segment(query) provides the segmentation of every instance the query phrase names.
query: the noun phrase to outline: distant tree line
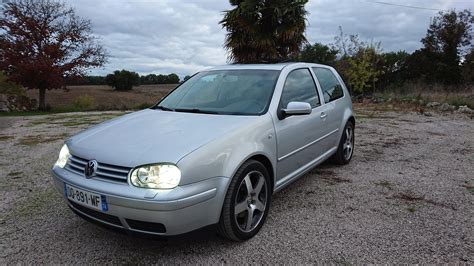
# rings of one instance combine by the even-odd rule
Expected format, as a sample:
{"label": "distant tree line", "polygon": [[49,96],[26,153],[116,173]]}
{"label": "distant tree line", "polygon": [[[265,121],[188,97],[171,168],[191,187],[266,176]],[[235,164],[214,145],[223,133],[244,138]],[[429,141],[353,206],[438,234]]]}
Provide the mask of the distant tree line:
{"label": "distant tree line", "polygon": [[140,84],[146,85],[151,84],[176,84],[180,82],[179,76],[174,73],[172,73],[168,75],[157,74],[159,75],[154,74],[150,74],[145,76],[141,76],[140,79]]}
{"label": "distant tree line", "polygon": [[325,64],[335,67],[355,94],[362,94],[366,95],[378,91],[397,88],[408,82],[421,82],[428,85],[433,84],[441,84],[448,88],[461,88],[465,85],[474,84],[474,54],[473,31],[474,18],[469,10],[458,12],[453,10],[439,13],[433,20],[427,31],[426,36],[421,39],[422,47],[411,54],[403,50],[395,52],[382,52],[381,43],[368,43],[361,41],[358,35],[345,35],[340,27],[340,33],[333,44],[327,45],[319,43],[307,44],[303,47],[297,60],[301,61]]}
{"label": "distant tree line", "polygon": [[69,85],[108,85],[113,87],[119,90],[130,90],[134,86],[144,85],[161,84],[177,84],[181,81],[177,74],[173,73],[167,75],[159,74],[152,74],[141,76],[137,73],[132,71],[122,70],[118,70],[106,76],[85,76],[81,78],[69,79],[66,84]]}

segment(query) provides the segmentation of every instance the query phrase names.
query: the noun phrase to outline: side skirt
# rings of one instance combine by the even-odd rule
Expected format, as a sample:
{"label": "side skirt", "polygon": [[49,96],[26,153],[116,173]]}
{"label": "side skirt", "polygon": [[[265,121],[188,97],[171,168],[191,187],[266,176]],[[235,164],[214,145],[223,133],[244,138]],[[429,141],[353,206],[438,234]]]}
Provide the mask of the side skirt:
{"label": "side skirt", "polygon": [[332,148],[325,153],[293,172],[281,179],[277,181],[275,186],[274,193],[279,191],[290,184],[297,179],[302,176],[309,171],[323,162],[331,156],[336,152],[338,147],[337,146]]}

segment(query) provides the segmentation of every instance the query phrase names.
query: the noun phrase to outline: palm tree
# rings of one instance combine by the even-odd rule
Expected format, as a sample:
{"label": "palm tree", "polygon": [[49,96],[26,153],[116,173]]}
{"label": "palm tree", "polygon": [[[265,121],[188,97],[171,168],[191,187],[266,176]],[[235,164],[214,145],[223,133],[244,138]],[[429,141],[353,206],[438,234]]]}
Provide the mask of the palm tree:
{"label": "palm tree", "polygon": [[296,58],[303,44],[307,42],[304,33],[306,26],[306,18],[307,12],[304,7],[308,0],[230,0],[230,4],[235,8],[224,12],[224,17],[220,23],[228,32],[226,38],[225,47],[229,53],[228,57],[230,62],[241,63],[276,62]]}

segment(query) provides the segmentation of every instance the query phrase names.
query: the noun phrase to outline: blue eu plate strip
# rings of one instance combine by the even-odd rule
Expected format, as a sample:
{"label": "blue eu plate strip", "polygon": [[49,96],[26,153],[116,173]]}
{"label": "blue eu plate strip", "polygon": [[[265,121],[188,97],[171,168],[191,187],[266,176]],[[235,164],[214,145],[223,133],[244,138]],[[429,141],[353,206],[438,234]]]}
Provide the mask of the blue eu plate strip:
{"label": "blue eu plate strip", "polygon": [[103,195],[101,195],[102,209],[104,211],[108,211],[108,205],[106,199],[107,198]]}

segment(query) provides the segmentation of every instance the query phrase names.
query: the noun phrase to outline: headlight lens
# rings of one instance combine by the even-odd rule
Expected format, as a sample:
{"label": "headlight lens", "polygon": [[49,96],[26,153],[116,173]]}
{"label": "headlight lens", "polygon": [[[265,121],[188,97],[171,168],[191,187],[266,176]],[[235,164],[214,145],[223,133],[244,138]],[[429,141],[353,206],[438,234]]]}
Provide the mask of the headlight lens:
{"label": "headlight lens", "polygon": [[57,166],[61,168],[64,168],[67,163],[68,160],[71,156],[68,148],[66,144],[64,144],[61,149],[59,155],[58,159],[55,164],[55,166]]}
{"label": "headlight lens", "polygon": [[158,164],[156,165],[143,166],[138,168],[132,171],[131,178],[131,182],[134,186],[146,188],[166,189],[170,189],[175,188],[179,184],[181,177],[181,173],[178,167],[174,165],[170,164]]}

